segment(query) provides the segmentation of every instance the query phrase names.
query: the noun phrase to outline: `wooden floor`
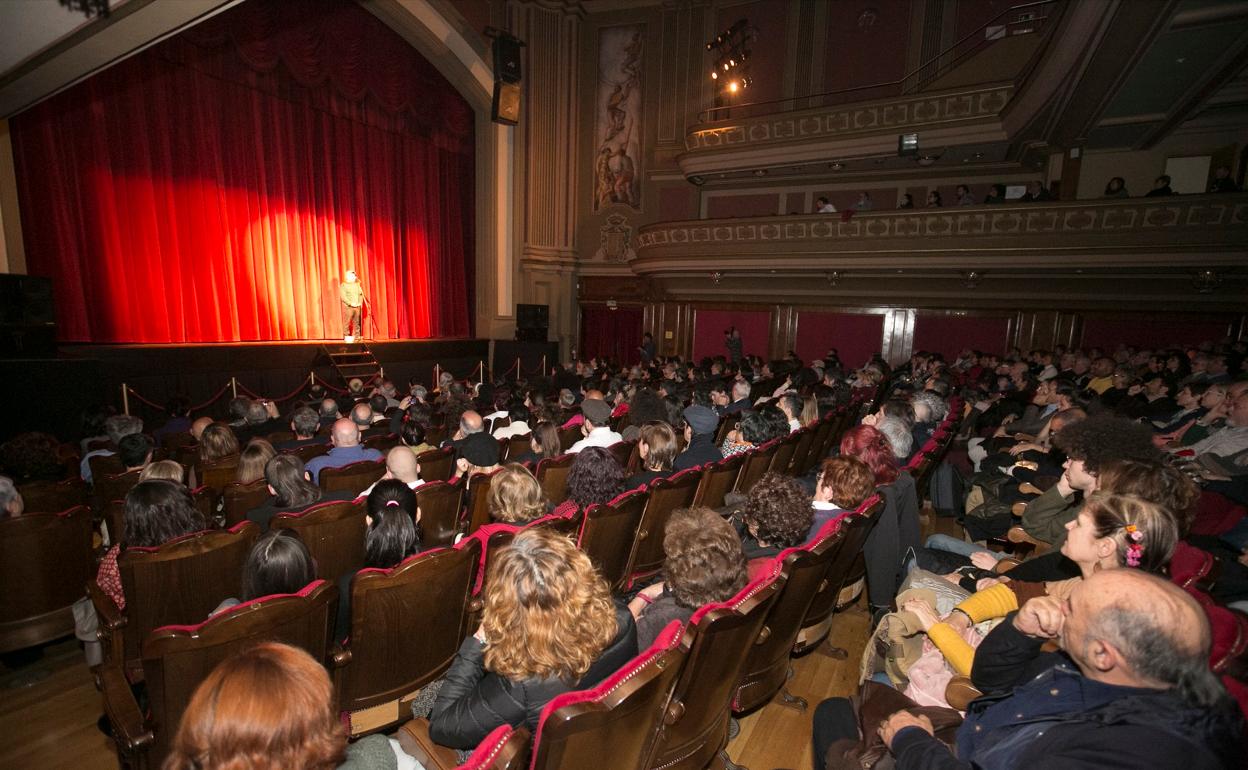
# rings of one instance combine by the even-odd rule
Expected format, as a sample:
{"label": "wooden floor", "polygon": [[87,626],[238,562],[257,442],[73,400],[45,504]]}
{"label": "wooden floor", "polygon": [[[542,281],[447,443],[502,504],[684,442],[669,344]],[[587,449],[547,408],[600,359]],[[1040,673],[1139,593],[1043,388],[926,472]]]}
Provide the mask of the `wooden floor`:
{"label": "wooden floor", "polygon": [[[118,768],[118,764],[110,743],[95,725],[102,712],[100,697],[76,642],[69,640],[46,647],[42,660],[13,670],[0,667],[0,770],[30,770]],[[857,603],[837,615],[828,642],[849,652],[846,660],[838,660],[817,650],[794,661],[794,676],[789,683],[789,691],[808,700],[810,706],[804,713],[771,703],[740,720],[740,733],[728,746],[729,757],[736,763],[754,770],[781,768],[804,770],[812,767],[810,738],[812,711],[821,700],[835,696],[847,696],[856,692],[859,664],[868,633],[869,619],[864,596]],[[937,519],[936,529],[955,535],[953,521]],[[33,683],[23,682],[39,672],[48,676]]]}

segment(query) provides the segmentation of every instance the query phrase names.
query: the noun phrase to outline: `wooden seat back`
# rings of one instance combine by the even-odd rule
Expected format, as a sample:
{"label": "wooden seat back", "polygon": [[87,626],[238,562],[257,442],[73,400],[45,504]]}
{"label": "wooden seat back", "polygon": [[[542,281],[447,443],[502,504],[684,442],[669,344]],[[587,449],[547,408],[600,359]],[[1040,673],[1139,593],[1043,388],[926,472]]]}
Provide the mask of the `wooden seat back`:
{"label": "wooden seat back", "polygon": [[249,483],[232,482],[226,486],[223,492],[225,526],[230,527],[246,519],[247,512],[264,504],[270,496],[266,479],[262,477]]}
{"label": "wooden seat back", "polygon": [[663,630],[650,647],[595,687],[559,695],[548,703],[540,716],[534,741],[532,767],[536,769],[587,768],[598,770],[634,770],[651,752],[687,651],[682,647],[683,627],[674,621]]}
{"label": "wooden seat back", "polygon": [[234,481],[237,474],[238,456],[233,455],[208,463],[201,463],[197,465],[198,471],[197,479],[199,484],[212,490],[216,498],[220,497],[226,485]]}
{"label": "wooden seat back", "polygon": [[330,501],[316,504],[298,513],[279,513],[270,521],[270,529],[291,529],[298,535],[315,560],[318,578],[336,582],[342,575],[356,572],[364,566],[364,540],[366,531],[365,508],[363,504],[340,501]]}
{"label": "wooden seat back", "polygon": [[552,458],[545,458],[538,463],[535,475],[548,502],[553,505],[557,505],[567,500],[567,489],[568,477],[576,455],[567,454]]}
{"label": "wooden seat back", "polygon": [[383,455],[400,443],[398,435],[394,434],[385,434],[372,436],[364,440],[363,444],[367,447],[380,451]]}
{"label": "wooden seat back", "polygon": [[95,455],[88,458],[87,462],[91,471],[93,483],[97,480],[110,475],[116,475],[125,473],[126,469],[117,453],[111,454]]}
{"label": "wooden seat back", "polygon": [[19,485],[18,490],[22,496],[26,513],[54,513],[66,511],[76,506],[90,504],[90,488],[82,479],[74,478],[58,482],[42,481]]}
{"label": "wooden seat back", "polygon": [[793,646],[794,653],[803,653],[819,645],[829,633],[839,594],[844,586],[853,582],[850,578],[854,572],[866,539],[877,522],[884,505],[883,497],[877,494],[865,501],[858,509],[859,513],[847,517],[841,522],[840,535],[843,541],[834,553],[825,578],[819,585],[806,613]]}
{"label": "wooden seat back", "polygon": [[797,433],[797,442],[787,471],[779,471],[791,476],[799,477],[805,474],[809,468],[808,461],[810,451],[817,433],[818,425],[811,425],[801,429]]}
{"label": "wooden seat back", "polygon": [[481,542],[469,537],[453,548],[440,548],[414,555],[392,569],[365,569],[356,573],[351,583],[351,631],[347,642],[333,655],[333,674],[340,709],[350,715],[352,735],[396,725],[411,716],[407,705],[423,687],[443,675],[452,662],[463,639],[473,631],[468,621],[475,610],[473,592],[481,559]]}
{"label": "wooden seat back", "polygon": [[259,534],[259,529],[253,522],[244,522],[229,530],[207,530],[191,534],[154,548],[128,548],[119,555],[118,564],[126,605],[119,628],[109,629],[106,618],[120,614],[114,606],[99,607],[102,594],[92,593],[101,619],[101,641],[109,637],[107,647],[129,666],[137,665],[140,655],[140,645],[150,631],[163,625],[196,623],[203,620],[224,599],[239,594],[243,567],[248,554]]}
{"label": "wooden seat back", "polygon": [[784,580],[766,620],[764,637],[751,648],[742,667],[741,677],[733,695],[733,712],[749,711],[764,704],[782,689],[788,677],[792,650],[811,603],[828,574],[833,558],[845,540],[841,531],[833,525],[826,529],[831,531],[809,544],[785,550],[774,559]]}
{"label": "wooden seat back", "polygon": [[297,593],[267,596],[235,606],[194,625],[170,625],[155,629],[144,641],[142,662],[155,738],[146,759],[157,767],[167,753],[186,706],[200,683],[223,661],[263,641],[278,641],[303,649],[318,661],[326,661],[329,652],[338,597],[338,587],[326,581],[316,581]]}
{"label": "wooden seat back", "polygon": [[578,541],[578,547],[587,554],[613,591],[622,592],[627,582],[629,558],[650,493],[648,489],[636,489],[624,493],[608,503],[591,505],[585,513]]}
{"label": "wooden seat back", "polygon": [[424,482],[447,481],[454,475],[455,467],[455,452],[454,447],[447,447],[426,451],[417,456],[420,477]]}
{"label": "wooden seat back", "polygon": [[21,516],[0,519],[0,585],[7,587],[0,595],[0,653],[26,648],[72,633],[74,628],[72,606],[82,595],[82,588],[90,577],[93,566],[92,541],[92,517],[87,506],[77,505],[59,513],[26,513]]}
{"label": "wooden seat back", "polygon": [[112,500],[124,500],[131,489],[138,483],[141,470],[135,470],[114,474],[108,474],[101,476],[94,476],[94,486],[96,498],[100,507]]}
{"label": "wooden seat back", "polygon": [[570,427],[558,429],[558,433],[561,452],[568,453],[572,446],[583,438],[582,428],[580,424]]}
{"label": "wooden seat back", "polygon": [[746,458],[743,454],[738,454],[704,466],[703,475],[695,499],[695,505],[715,509],[725,506],[725,496],[735,488],[739,474]]}
{"label": "wooden seat back", "polygon": [[716,430],[714,443],[717,447],[722,445],[730,432],[736,428],[740,420],[741,412],[736,412],[722,417]]}
{"label": "wooden seat back", "polygon": [[607,448],[621,468],[628,472],[630,461],[637,450],[638,442],[637,440],[617,442]]}
{"label": "wooden seat back", "polygon": [[327,443],[320,443],[306,445],[282,451],[283,454],[291,454],[297,456],[306,464],[316,457],[324,455],[328,453],[332,447]]}
{"label": "wooden seat back", "polygon": [[780,438],[766,443],[745,453],[745,460],[733,491],[743,495],[748,493],[753,486],[768,470],[779,446]]}
{"label": "wooden seat back", "polygon": [[514,459],[530,451],[531,445],[531,432],[526,434],[514,435],[506,439],[506,449],[503,457],[507,460],[514,461]]}
{"label": "wooden seat back", "polygon": [[678,678],[648,767],[669,770],[700,770],[709,766],[726,744],[729,725],[731,695],[739,679],[744,661],[759,638],[771,606],[783,584],[783,577],[766,575],[752,582],[729,601],[704,605],[690,617],[684,643],[687,656]]}
{"label": "wooden seat back", "polygon": [[469,536],[491,521],[488,503],[493,478],[502,470],[501,468],[489,474],[482,473],[474,474],[467,480],[466,526],[463,532]]}
{"label": "wooden seat back", "polygon": [[417,507],[420,512],[420,527],[423,547],[430,548],[451,545],[457,533],[464,499],[464,482],[461,480],[454,483],[444,481],[424,483],[416,488]]}
{"label": "wooden seat back", "polygon": [[692,468],[667,478],[657,480],[648,487],[649,494],[629,560],[628,574],[630,583],[659,571],[662,567],[665,556],[663,541],[667,523],[673,511],[680,508],[687,508],[692,505],[703,473],[700,468]]}
{"label": "wooden seat back", "polygon": [[786,437],[779,439],[768,467],[768,472],[773,472],[782,475],[787,475],[801,435],[797,432],[792,432]]}
{"label": "wooden seat back", "polygon": [[318,483],[321,489],[327,492],[347,491],[356,496],[379,480],[387,471],[383,460],[366,460],[339,467],[323,467],[318,474]]}

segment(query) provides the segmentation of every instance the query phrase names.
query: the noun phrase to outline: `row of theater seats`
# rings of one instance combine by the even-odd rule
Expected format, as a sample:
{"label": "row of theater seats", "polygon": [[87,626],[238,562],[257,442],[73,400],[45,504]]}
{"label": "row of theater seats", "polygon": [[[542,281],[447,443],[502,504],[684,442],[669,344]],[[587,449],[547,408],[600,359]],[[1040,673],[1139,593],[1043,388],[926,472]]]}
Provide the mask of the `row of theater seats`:
{"label": "row of theater seats", "polygon": [[[131,757],[164,753],[160,724],[174,724],[193,687],[224,655],[261,637],[284,639],[330,659],[340,705],[357,735],[397,724],[415,692],[444,672],[463,638],[474,626],[488,553],[511,539],[517,527],[492,527],[453,546],[423,553],[390,570],[363,570],[352,584],[352,631],[348,643],[328,648],[323,623],[332,624],[337,587],[322,579],[295,596],[266,597],[195,625],[156,628],[146,635],[138,662],[130,660],[126,644],[115,644],[111,659],[130,661],[129,666],[105,665],[99,679],[124,753]],[[648,537],[648,526],[659,534],[670,511],[690,504],[706,479],[727,467],[740,480],[749,460],[770,455],[772,447],[762,449],[631,492],[606,505],[591,507],[584,519],[547,517],[528,526],[560,526],[571,532],[617,588],[657,571],[663,560],[659,537]],[[841,585],[861,577],[861,565],[854,563],[873,517],[863,516],[838,536],[852,544],[830,550],[839,541],[827,536],[777,559],[777,572],[786,559],[811,556],[818,589],[792,616],[783,633],[769,627],[765,661],[742,669],[744,679],[734,698],[734,709],[747,710],[767,701],[783,684],[790,649],[811,650],[827,634]],[[238,572],[255,528],[245,524],[230,533],[208,533],[122,559],[123,582],[143,614],[168,616],[185,607],[188,591],[163,588],[188,585],[176,577],[174,550],[189,549],[203,578],[220,581],[215,590],[197,582],[193,587],[204,590],[201,607],[208,607],[231,583],[221,575]],[[127,684],[141,671],[148,684],[153,721],[142,720]],[[336,547],[342,533],[317,538],[302,532],[319,563],[333,560],[321,547]],[[111,632],[152,628],[149,618],[132,617],[121,623],[115,617],[102,624]],[[176,683],[168,668],[171,655],[179,665]],[[835,554],[842,555],[833,580],[828,578]],[[204,548],[205,537],[224,541],[215,548]],[[218,557],[214,567],[202,562],[208,552]],[[152,607],[149,596],[166,602],[163,608]],[[728,604],[741,610],[746,595]],[[707,681],[736,681],[716,674]],[[795,601],[806,592],[790,587]],[[220,564],[231,550],[233,565]],[[834,427],[844,416],[827,421]],[[691,675],[691,684],[705,678]]]}

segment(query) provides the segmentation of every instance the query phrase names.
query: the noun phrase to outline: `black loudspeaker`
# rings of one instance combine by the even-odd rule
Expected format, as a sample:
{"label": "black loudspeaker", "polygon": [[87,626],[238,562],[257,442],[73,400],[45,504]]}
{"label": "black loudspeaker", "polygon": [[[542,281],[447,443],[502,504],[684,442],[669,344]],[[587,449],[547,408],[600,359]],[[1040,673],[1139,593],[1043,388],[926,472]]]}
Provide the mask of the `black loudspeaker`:
{"label": "black loudspeaker", "polygon": [[493,94],[492,109],[492,121],[509,125],[517,125],[519,121],[521,91],[518,83],[507,83],[500,80],[495,82]]}
{"label": "black loudspeaker", "polygon": [[499,33],[493,40],[493,51],[494,73],[496,81],[500,81],[511,84],[519,83],[522,79],[521,58],[521,49],[525,44],[517,38],[505,33]]}
{"label": "black loudspeaker", "polygon": [[56,356],[56,323],[51,279],[11,274],[0,274],[0,358],[51,358]]}
{"label": "black loudspeaker", "polygon": [[517,304],[516,309],[517,326],[515,339],[519,341],[539,342],[547,340],[549,321],[549,305]]}
{"label": "black loudspeaker", "polygon": [[549,305],[517,304],[516,309],[517,327],[523,329],[549,328]]}

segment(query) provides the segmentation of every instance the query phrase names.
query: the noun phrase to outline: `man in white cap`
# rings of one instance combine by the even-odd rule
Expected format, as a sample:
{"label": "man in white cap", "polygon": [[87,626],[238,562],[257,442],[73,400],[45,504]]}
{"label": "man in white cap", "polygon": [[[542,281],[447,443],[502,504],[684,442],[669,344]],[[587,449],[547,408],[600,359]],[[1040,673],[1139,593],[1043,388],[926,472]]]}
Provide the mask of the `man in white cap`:
{"label": "man in white cap", "polygon": [[345,274],[345,279],[340,285],[340,298],[342,305],[342,314],[344,329],[344,342],[349,344],[354,342],[356,331],[362,336],[361,309],[364,297],[362,287],[354,270],[348,270]]}

